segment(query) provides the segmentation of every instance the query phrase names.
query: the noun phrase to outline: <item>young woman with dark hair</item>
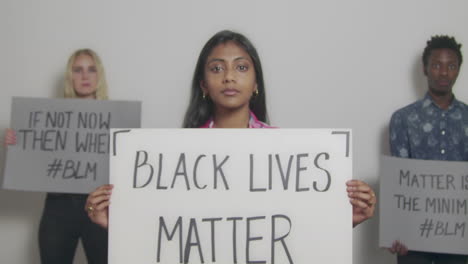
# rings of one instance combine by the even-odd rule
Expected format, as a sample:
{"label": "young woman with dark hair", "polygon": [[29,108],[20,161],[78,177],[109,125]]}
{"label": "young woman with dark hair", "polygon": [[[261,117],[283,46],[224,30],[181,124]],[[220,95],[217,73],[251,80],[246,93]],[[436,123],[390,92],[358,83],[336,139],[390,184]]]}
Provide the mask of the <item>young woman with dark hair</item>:
{"label": "young woman with dark hair", "polygon": [[[244,36],[238,33],[226,30],[217,33],[206,43],[201,52],[197,62],[192,83],[190,102],[185,116],[183,128],[272,128],[268,124],[265,90],[262,68],[258,54],[251,42]],[[376,200],[373,190],[364,182],[357,180],[352,180],[347,183],[347,189],[353,209],[353,226],[358,224],[373,216]],[[89,195],[87,205],[89,217],[96,223],[107,228],[108,224],[108,208],[113,185],[103,185]]]}
{"label": "young woman with dark hair", "polygon": [[[204,125],[209,118],[214,117],[217,106],[210,94],[208,83],[211,77],[219,76],[226,73],[227,69],[226,60],[218,58],[212,53],[215,49],[220,51],[225,50],[236,49],[241,53],[245,53],[233,62],[233,73],[240,74],[240,78],[250,77],[250,89],[247,95],[250,99],[245,103],[258,120],[262,122],[268,122],[268,118],[266,106],[265,88],[261,63],[257,51],[251,42],[244,36],[235,32],[225,30],[218,33],[211,38],[204,46],[199,56],[196,66],[192,82],[190,103],[185,116],[183,128],[196,128]],[[225,95],[228,98],[234,99],[240,95],[240,91],[235,91],[237,85],[231,80],[220,80],[226,88]],[[226,94],[229,91],[233,94]],[[229,89],[230,85],[232,89]],[[215,97],[221,99],[223,98]]]}

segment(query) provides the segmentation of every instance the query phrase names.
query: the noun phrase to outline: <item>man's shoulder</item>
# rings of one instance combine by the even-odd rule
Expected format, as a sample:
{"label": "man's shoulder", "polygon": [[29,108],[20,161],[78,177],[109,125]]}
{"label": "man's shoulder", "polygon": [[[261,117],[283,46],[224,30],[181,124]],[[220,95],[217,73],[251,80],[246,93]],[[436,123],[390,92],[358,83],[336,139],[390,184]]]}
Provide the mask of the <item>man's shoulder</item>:
{"label": "man's shoulder", "polygon": [[426,104],[430,103],[430,101],[428,102],[426,102],[424,98],[423,98],[396,110],[392,115],[392,117],[399,116],[406,116],[415,111],[419,110]]}
{"label": "man's shoulder", "polygon": [[458,106],[462,108],[463,110],[468,111],[468,105],[464,102],[461,101],[457,99],[455,99]]}

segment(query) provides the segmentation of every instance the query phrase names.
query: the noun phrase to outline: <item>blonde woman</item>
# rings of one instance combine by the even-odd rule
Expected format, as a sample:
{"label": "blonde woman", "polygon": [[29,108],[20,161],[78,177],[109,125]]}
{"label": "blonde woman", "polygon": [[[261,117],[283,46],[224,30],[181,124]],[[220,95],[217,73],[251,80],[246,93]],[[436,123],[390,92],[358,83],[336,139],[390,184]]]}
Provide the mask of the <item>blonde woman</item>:
{"label": "blonde woman", "polygon": [[[89,263],[107,263],[107,231],[99,226],[91,222],[86,213],[83,209],[86,202],[87,195],[81,194],[48,193],[46,199],[44,208],[39,227],[39,245],[41,262],[49,264],[72,264],[78,242],[81,238],[85,253]],[[89,49],[81,49],[74,52],[69,59],[66,69],[64,92],[64,98],[96,99],[100,100],[107,99],[107,84],[103,67],[100,59],[96,53]],[[16,144],[16,137],[15,132],[11,129],[7,129],[5,137],[5,145]]]}

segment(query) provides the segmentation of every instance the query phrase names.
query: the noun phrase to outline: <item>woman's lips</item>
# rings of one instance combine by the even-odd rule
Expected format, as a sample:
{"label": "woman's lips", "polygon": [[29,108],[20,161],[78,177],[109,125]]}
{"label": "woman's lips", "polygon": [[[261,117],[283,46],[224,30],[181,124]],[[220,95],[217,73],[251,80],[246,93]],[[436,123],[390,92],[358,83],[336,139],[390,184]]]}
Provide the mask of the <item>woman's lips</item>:
{"label": "woman's lips", "polygon": [[229,88],[222,90],[222,93],[225,95],[229,96],[233,96],[239,93],[240,92],[236,89],[232,88]]}

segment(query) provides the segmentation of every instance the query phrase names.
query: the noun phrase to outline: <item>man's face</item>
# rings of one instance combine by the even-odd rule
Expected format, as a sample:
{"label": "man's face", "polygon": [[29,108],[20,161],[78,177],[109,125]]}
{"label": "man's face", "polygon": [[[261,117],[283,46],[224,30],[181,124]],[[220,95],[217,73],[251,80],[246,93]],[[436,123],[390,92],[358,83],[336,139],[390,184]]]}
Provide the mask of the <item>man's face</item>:
{"label": "man's face", "polygon": [[459,73],[459,60],[457,54],[453,50],[449,49],[436,49],[431,51],[427,64],[424,70],[425,75],[427,76],[428,84],[428,88],[430,93],[438,96],[451,95],[452,91],[452,86],[454,85]]}

